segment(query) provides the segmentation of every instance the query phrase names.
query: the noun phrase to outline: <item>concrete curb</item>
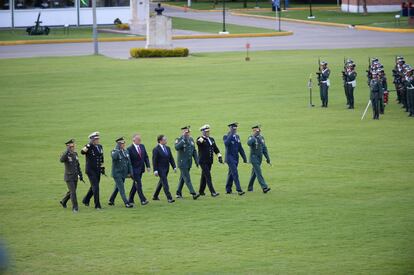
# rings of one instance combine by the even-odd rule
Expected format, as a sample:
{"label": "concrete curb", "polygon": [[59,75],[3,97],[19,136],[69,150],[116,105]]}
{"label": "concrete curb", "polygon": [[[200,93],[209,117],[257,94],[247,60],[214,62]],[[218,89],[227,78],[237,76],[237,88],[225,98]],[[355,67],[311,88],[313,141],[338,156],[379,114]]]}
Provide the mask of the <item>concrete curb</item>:
{"label": "concrete curb", "polygon": [[[233,34],[223,34],[225,35],[217,34],[195,35],[179,35],[173,36],[173,40],[196,39],[205,39],[228,38],[235,38],[258,37],[265,37],[284,36],[293,35],[293,32],[289,31],[285,31],[281,32],[257,33]],[[93,42],[93,38],[85,38],[81,39],[75,39],[37,40],[28,40],[6,41],[0,41],[0,46],[26,45],[35,44],[51,44],[74,43],[89,43]],[[112,38],[101,38],[97,40],[100,42],[113,42],[136,41],[144,41],[147,39],[144,37],[114,37]]]}
{"label": "concrete curb", "polygon": [[[335,27],[352,28],[358,30],[365,30],[383,32],[406,33],[414,33],[414,29],[409,29],[389,28],[373,27],[369,26],[359,25],[351,25],[339,23],[326,22],[318,21],[311,21],[298,19],[284,18],[282,16],[281,21],[283,21],[301,23],[314,25],[331,26]],[[262,15],[246,14],[234,12],[230,13],[236,16],[240,16],[265,19],[276,20],[276,18],[274,17],[266,16]]]}

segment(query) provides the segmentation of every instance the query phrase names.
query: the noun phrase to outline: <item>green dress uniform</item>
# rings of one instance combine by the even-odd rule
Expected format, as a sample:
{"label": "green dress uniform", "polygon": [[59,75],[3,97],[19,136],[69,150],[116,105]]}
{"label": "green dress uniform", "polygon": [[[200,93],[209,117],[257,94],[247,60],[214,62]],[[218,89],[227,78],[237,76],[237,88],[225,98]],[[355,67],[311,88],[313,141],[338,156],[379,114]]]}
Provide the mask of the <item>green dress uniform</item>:
{"label": "green dress uniform", "polygon": [[124,183],[126,178],[130,175],[132,175],[132,168],[128,151],[129,150],[121,149],[118,143],[115,148],[111,153],[112,157],[112,177],[114,178],[115,184],[114,190],[108,202],[113,202],[117,193],[119,192],[121,196],[123,201],[128,208],[129,206],[129,202],[126,196],[125,191]]}
{"label": "green dress uniform", "polygon": [[380,95],[382,88],[381,81],[377,79],[373,78],[370,82],[370,99],[372,104],[373,112],[373,119],[379,119],[380,107]]}
{"label": "green dress uniform", "polygon": [[[83,177],[79,162],[78,154],[75,152],[71,152],[70,150],[66,150],[60,157],[60,162],[65,164],[64,181],[67,183],[68,191],[60,202],[60,203],[65,209],[68,200],[71,199],[73,211],[78,211],[78,204],[76,192],[78,180],[78,178],[83,182]],[[72,140],[67,143],[73,143],[74,141]]]}
{"label": "green dress uniform", "polygon": [[351,109],[354,109],[354,90],[356,86],[356,78],[357,74],[354,69],[347,71],[345,77],[345,85],[347,100],[349,107],[347,108]]}
{"label": "green dress uniform", "polygon": [[261,166],[263,155],[266,159],[267,163],[270,163],[270,159],[266,145],[264,137],[259,134],[257,135],[251,135],[248,139],[247,143],[250,148],[250,161],[252,165],[252,170],[250,179],[248,187],[248,191],[253,191],[253,185],[256,178],[257,178],[260,185],[264,192],[269,189],[262,175]]}
{"label": "green dress uniform", "polygon": [[406,87],[407,93],[407,100],[409,109],[409,115],[410,117],[414,117],[414,77],[412,73],[412,69],[409,70],[410,75],[407,75],[405,80],[404,82]]}
{"label": "green dress uniform", "polygon": [[175,148],[177,152],[177,165],[180,170],[180,177],[176,194],[178,197],[182,197],[182,189],[185,182],[188,188],[190,193],[194,198],[198,197],[193,187],[191,180],[190,174],[190,170],[192,166],[192,158],[198,168],[198,156],[197,152],[195,148],[195,143],[192,137],[186,137],[182,136],[177,138],[175,142]]}

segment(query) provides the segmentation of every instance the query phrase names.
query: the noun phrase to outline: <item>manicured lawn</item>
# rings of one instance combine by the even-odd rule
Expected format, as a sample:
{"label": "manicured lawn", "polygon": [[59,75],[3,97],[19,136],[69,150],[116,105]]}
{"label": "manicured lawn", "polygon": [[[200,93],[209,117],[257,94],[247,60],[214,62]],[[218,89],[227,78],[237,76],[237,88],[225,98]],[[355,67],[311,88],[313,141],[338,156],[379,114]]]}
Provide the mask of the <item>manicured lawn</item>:
{"label": "manicured lawn", "polygon": [[[399,14],[395,12],[387,13],[370,13],[366,15],[360,14],[348,13],[342,12],[338,9],[330,10],[323,10],[313,9],[313,15],[317,17],[314,19],[308,19],[309,14],[309,10],[289,10],[282,13],[282,17],[288,18],[305,20],[314,21],[318,21],[338,23],[354,25],[365,25],[377,27],[396,28],[413,28],[413,26],[408,26],[408,22],[407,17],[401,17],[400,24],[396,23],[394,15]],[[250,11],[249,14],[255,14],[275,17],[275,12],[267,11]]]}
{"label": "manicured lawn", "polygon": [[[217,33],[223,30],[223,25],[220,23],[210,22],[174,17],[172,21],[173,27],[175,29],[190,30],[200,32],[213,33]],[[273,32],[273,30],[261,28],[250,27],[230,24],[226,24],[226,30],[232,34],[249,33],[266,33]]]}
{"label": "manicured lawn", "polygon": [[[365,75],[367,55],[379,57],[390,75],[395,55],[403,54],[410,64],[414,61],[413,48],[251,52],[251,62],[244,62],[244,53],[198,54],[187,58],[140,60],[116,60],[103,57],[77,57],[1,60],[0,93],[0,238],[6,241],[12,258],[13,274],[188,274],[413,274],[414,202],[414,119],[408,117],[395,102],[395,93],[391,93],[390,104],[380,121],[371,120],[371,110],[365,120],[359,120],[368,99]],[[114,208],[105,205],[113,187],[113,179],[103,177],[101,184],[101,198],[104,208],[101,212],[82,206],[76,216],[68,209],[62,209],[58,203],[66,190],[59,156],[68,138],[76,138],[79,149],[87,142],[88,133],[101,131],[108,175],[111,167],[110,153],[116,138],[122,135],[129,139],[134,132],[140,132],[148,150],[155,146],[157,134],[167,134],[171,147],[182,126],[190,124],[196,137],[201,124],[209,123],[220,150],[225,151],[221,136],[227,132],[226,124],[234,121],[241,123],[239,131],[245,150],[251,124],[261,123],[274,167],[263,166],[264,175],[272,189],[267,195],[262,194],[256,182],[255,191],[242,197],[223,194],[227,167],[215,163],[212,173],[215,186],[221,194],[218,198],[205,197],[193,202],[185,188],[185,199],[169,205],[162,193],[160,201],[132,209],[123,208],[119,195]],[[316,71],[316,63],[319,56],[328,61],[332,71],[329,109],[320,109],[316,91],[314,97],[317,107],[308,108],[307,77]],[[346,110],[341,75],[343,57],[351,57],[357,64],[358,80],[355,111]],[[152,174],[144,174],[143,181],[145,194],[150,199],[157,180]],[[250,173],[250,164],[240,164],[241,185],[246,188]],[[190,173],[197,189],[201,171],[194,167]],[[174,193],[178,180],[178,174],[170,173],[170,185]],[[79,182],[78,195],[80,201],[89,186]],[[86,161],[80,156],[82,168]],[[132,183],[127,179],[127,190]]]}
{"label": "manicured lawn", "polygon": [[[92,27],[70,27],[69,33],[65,33],[63,28],[51,28],[49,35],[37,35],[33,36],[27,35],[25,28],[8,29],[4,29],[0,30],[0,41],[25,40],[32,40],[55,39],[69,39],[88,38],[92,37]],[[126,34],[103,33],[99,32],[99,37],[126,37]],[[101,28],[111,28],[110,26]]]}

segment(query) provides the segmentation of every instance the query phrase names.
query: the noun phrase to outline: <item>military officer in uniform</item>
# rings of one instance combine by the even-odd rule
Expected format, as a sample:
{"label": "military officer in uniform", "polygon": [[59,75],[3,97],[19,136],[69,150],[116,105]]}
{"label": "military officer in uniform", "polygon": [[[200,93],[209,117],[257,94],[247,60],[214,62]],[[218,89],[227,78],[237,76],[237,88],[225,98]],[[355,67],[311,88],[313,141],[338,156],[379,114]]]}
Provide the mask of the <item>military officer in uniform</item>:
{"label": "military officer in uniform", "polygon": [[407,96],[409,108],[409,117],[414,117],[414,70],[412,67],[408,67],[406,72],[405,81],[404,81],[406,88],[407,92]]}
{"label": "military officer in uniform", "polygon": [[78,203],[76,193],[78,179],[84,182],[82,172],[80,167],[78,155],[75,151],[75,142],[73,138],[65,143],[66,147],[66,151],[61,155],[60,160],[65,165],[64,180],[67,183],[68,191],[64,197],[60,202],[63,208],[67,208],[67,202],[70,197],[72,204],[72,211],[77,214],[78,210]]}
{"label": "military officer in uniform", "polygon": [[177,152],[177,165],[180,170],[180,177],[176,194],[176,198],[182,198],[182,191],[184,183],[186,184],[194,200],[195,200],[201,195],[196,193],[193,187],[191,180],[190,174],[190,170],[192,166],[192,159],[194,158],[195,165],[198,167],[198,157],[193,138],[191,137],[191,133],[190,126],[185,126],[181,128],[182,132],[182,136],[181,136],[175,140],[175,148]]}
{"label": "military officer in uniform", "polygon": [[159,200],[159,194],[162,187],[169,203],[175,202],[170,193],[169,188],[168,180],[169,166],[171,165],[174,170],[174,173],[176,173],[176,166],[170,147],[167,146],[167,138],[163,135],[159,135],[157,138],[158,145],[153,149],[152,159],[153,165],[154,175],[160,179],[157,186],[153,196],[153,200]]}
{"label": "military officer in uniform", "polygon": [[225,146],[226,150],[225,155],[225,161],[228,165],[229,171],[228,169],[228,174],[226,184],[226,194],[232,194],[232,186],[234,181],[237,191],[240,196],[244,195],[246,193],[242,189],[240,184],[238,172],[239,154],[242,158],[244,163],[247,163],[247,159],[238,134],[237,133],[238,125],[237,121],[228,125],[229,131],[225,136],[224,134],[223,139]]}
{"label": "military officer in uniform", "polygon": [[119,190],[119,192],[124,203],[127,208],[131,208],[134,206],[128,202],[125,192],[125,179],[128,177],[132,178],[132,168],[129,153],[127,149],[126,151],[125,144],[125,138],[121,137],[115,140],[116,144],[115,149],[111,152],[112,160],[112,176],[115,182],[114,190],[109,200],[109,205],[114,205],[114,201]]}
{"label": "military officer in uniform", "polygon": [[355,65],[353,62],[349,63],[348,63],[346,71],[344,76],[345,80],[345,86],[347,99],[348,105],[348,109],[354,109],[354,90],[356,86],[356,78],[357,74],[355,70]]}
{"label": "military officer in uniform", "polygon": [[328,106],[328,91],[330,84],[329,75],[330,77],[330,69],[327,67],[328,63],[324,61],[323,60],[320,64],[320,72],[317,73],[318,77],[318,84],[320,87],[320,95],[322,103],[322,107],[327,108]]}
{"label": "military officer in uniform", "polygon": [[202,135],[197,138],[197,143],[199,158],[199,164],[202,170],[200,182],[200,186],[199,193],[202,197],[205,193],[206,184],[208,187],[212,197],[216,197],[220,194],[215,191],[212,181],[211,173],[211,169],[213,162],[213,157],[216,153],[219,162],[223,164],[223,159],[219,149],[216,144],[214,138],[210,137],[210,126],[206,124],[200,128]]}
{"label": "military officer in uniform", "polygon": [[380,106],[380,95],[382,87],[381,83],[378,77],[378,73],[376,71],[372,71],[372,78],[370,82],[370,97],[372,105],[373,111],[373,119],[375,120],[379,120]]}
{"label": "military officer in uniform", "polygon": [[378,78],[381,84],[381,89],[379,99],[379,104],[380,114],[384,114],[386,104],[385,99],[388,95],[387,94],[388,92],[387,87],[388,87],[387,83],[387,79],[385,75],[385,72],[382,66],[378,71]]}
{"label": "military officer in uniform", "polygon": [[103,148],[100,142],[100,132],[95,132],[89,135],[89,143],[84,146],[81,151],[81,155],[85,155],[86,161],[86,173],[88,176],[91,186],[86,195],[82,201],[85,206],[89,206],[90,200],[93,195],[94,199],[95,209],[101,209],[100,199],[99,194],[99,187],[101,174],[106,176],[105,172],[104,161]]}
{"label": "military officer in uniform", "polygon": [[250,162],[252,165],[252,169],[251,176],[248,187],[248,191],[252,192],[255,179],[257,178],[260,185],[265,194],[271,190],[266,183],[262,175],[261,166],[263,155],[266,159],[266,162],[270,165],[271,163],[264,137],[261,134],[261,130],[260,125],[254,125],[252,128],[253,133],[248,139],[247,143],[250,148]]}

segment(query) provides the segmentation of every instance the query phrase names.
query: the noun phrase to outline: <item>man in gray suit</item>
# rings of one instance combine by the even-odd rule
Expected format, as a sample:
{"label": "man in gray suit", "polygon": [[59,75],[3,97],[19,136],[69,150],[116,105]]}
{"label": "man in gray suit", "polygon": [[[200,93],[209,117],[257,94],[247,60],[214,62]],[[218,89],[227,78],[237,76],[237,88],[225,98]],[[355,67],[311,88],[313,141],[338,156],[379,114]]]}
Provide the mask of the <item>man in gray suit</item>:
{"label": "man in gray suit", "polygon": [[76,193],[78,179],[84,182],[83,177],[79,163],[78,155],[75,151],[75,141],[72,139],[65,143],[66,147],[66,151],[61,155],[60,162],[64,163],[65,167],[64,177],[64,181],[67,183],[68,191],[64,197],[60,202],[63,208],[67,208],[67,202],[70,197],[72,204],[72,209],[74,213],[78,213],[78,203]]}

